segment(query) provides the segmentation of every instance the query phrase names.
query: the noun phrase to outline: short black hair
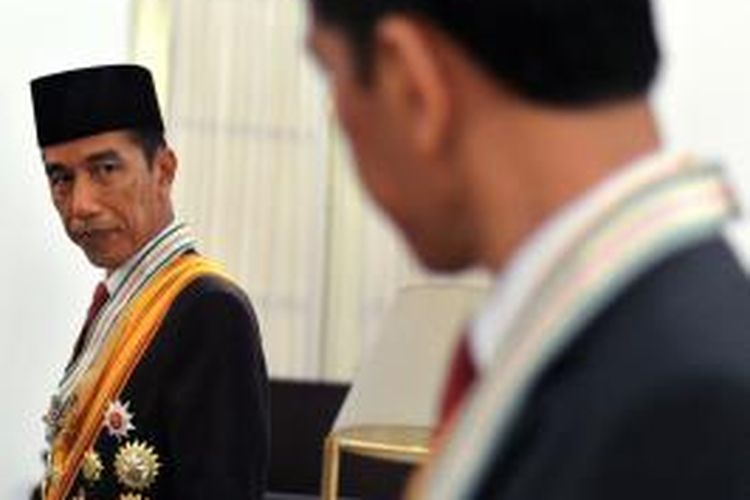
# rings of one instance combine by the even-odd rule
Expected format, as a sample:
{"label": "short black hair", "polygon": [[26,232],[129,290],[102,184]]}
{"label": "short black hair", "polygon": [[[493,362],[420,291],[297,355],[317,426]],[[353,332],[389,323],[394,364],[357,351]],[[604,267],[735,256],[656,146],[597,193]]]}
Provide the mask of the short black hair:
{"label": "short black hair", "polygon": [[166,142],[163,130],[148,128],[137,128],[135,129],[130,129],[128,132],[131,139],[142,151],[149,167],[152,166],[153,161],[159,149],[166,146]]}
{"label": "short black hair", "polygon": [[363,77],[369,79],[372,72],[372,52],[373,32],[379,21],[390,15],[411,15],[424,20],[448,35],[494,78],[517,93],[531,100],[548,104],[577,106],[642,96],[648,92],[655,78],[659,60],[659,52],[654,25],[652,7],[649,0],[309,0],[316,21],[341,31],[349,41]]}

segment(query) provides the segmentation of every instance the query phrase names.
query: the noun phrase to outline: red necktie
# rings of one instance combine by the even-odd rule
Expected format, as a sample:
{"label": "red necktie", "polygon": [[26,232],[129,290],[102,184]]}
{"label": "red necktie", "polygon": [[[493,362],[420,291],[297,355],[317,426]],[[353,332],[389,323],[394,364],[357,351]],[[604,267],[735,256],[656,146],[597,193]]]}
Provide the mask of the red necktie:
{"label": "red necktie", "polygon": [[468,390],[477,376],[476,369],[472,360],[469,348],[468,336],[463,334],[454,352],[450,370],[444,386],[437,434],[440,434],[451,420],[453,415],[460,405]]}
{"label": "red necktie", "polygon": [[88,309],[86,319],[74,347],[73,354],[68,365],[70,367],[75,361],[81,353],[88,337],[91,324],[101,309],[109,298],[109,293],[103,281],[97,284],[91,302]]}

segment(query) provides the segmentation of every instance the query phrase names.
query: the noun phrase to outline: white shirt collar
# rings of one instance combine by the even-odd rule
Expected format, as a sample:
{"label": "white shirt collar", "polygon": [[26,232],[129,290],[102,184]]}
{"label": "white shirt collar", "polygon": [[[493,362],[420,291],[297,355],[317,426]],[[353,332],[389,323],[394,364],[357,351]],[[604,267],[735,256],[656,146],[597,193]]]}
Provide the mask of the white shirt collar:
{"label": "white shirt collar", "polygon": [[515,251],[504,268],[495,279],[495,284],[488,300],[472,324],[469,333],[469,346],[473,361],[480,372],[490,366],[505,334],[526,303],[534,298],[530,296],[534,285],[539,282],[546,268],[545,263],[550,257],[559,253],[575,235],[588,218],[596,204],[595,200],[607,195],[626,177],[652,168],[669,158],[674,158],[676,154],[662,152],[646,156],[630,165],[621,168],[555,213],[527,238],[523,244]]}
{"label": "white shirt collar", "polygon": [[125,278],[140,259],[147,251],[151,247],[150,243],[162,237],[163,235],[172,230],[179,224],[174,218],[163,230],[158,233],[141,247],[137,253],[130,258],[121,266],[107,275],[104,281],[105,285],[110,296],[112,296]]}

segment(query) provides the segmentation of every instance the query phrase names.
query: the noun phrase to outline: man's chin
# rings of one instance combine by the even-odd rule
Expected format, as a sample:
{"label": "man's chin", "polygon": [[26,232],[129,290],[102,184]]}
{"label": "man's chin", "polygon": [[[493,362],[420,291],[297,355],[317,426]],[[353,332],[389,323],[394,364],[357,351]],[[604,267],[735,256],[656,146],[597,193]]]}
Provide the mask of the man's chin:
{"label": "man's chin", "polygon": [[423,267],[433,272],[442,273],[458,273],[474,267],[477,263],[471,247],[467,241],[454,238],[434,237],[436,233],[430,233],[426,231],[407,231],[403,225],[399,227],[410,250]]}
{"label": "man's chin", "polygon": [[118,259],[113,256],[94,251],[88,250],[84,248],[84,253],[91,264],[95,267],[110,271],[118,268],[122,264],[121,259]]}
{"label": "man's chin", "polygon": [[412,247],[412,250],[416,255],[420,263],[426,268],[433,272],[450,274],[464,271],[470,268],[475,264],[473,260],[463,253],[444,251],[437,249],[421,249]]}

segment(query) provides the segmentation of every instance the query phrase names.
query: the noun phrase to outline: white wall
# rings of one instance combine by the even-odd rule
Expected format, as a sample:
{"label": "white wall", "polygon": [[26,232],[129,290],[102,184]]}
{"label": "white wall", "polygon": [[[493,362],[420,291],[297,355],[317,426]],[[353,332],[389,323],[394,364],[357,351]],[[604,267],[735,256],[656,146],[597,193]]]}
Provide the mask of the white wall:
{"label": "white wall", "polygon": [[79,251],[68,244],[50,202],[35,140],[28,82],[34,76],[78,66],[111,62],[124,62],[128,54],[129,0],[0,0],[0,214],[2,241],[0,248],[0,499],[27,499],[29,485],[41,475],[40,451],[43,447],[43,428],[40,419],[66,360],[98,275],[89,267]]}
{"label": "white wall", "polygon": [[[750,3],[737,0],[657,0],[665,59],[665,65],[660,84],[655,95],[655,102],[662,116],[665,135],[667,142],[676,147],[686,147],[696,152],[716,158],[728,167],[730,174],[738,185],[743,202],[750,211],[750,32]],[[731,234],[746,264],[750,264],[750,226],[745,218],[733,227]]]}

